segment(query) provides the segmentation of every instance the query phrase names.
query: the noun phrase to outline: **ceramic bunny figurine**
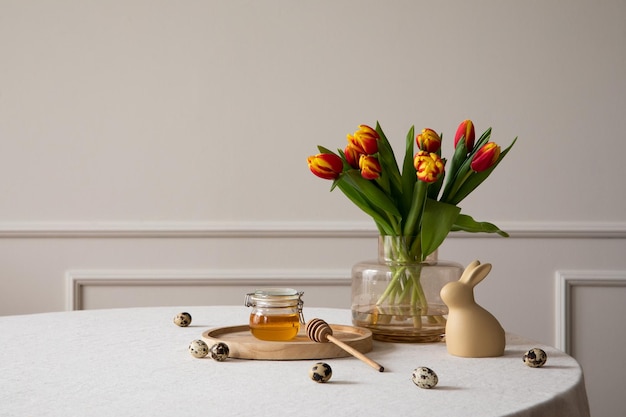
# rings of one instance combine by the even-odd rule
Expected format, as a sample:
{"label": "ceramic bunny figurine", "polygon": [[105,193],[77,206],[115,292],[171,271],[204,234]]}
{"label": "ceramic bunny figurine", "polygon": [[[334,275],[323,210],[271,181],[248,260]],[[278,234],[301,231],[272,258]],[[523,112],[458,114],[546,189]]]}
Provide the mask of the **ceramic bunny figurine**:
{"label": "ceramic bunny figurine", "polygon": [[491,269],[491,264],[482,264],[477,260],[469,264],[458,281],[448,283],[442,289],[440,294],[442,299],[449,308],[449,312],[446,327],[446,343],[448,352],[453,355],[463,357],[494,357],[503,355],[505,346],[505,333],[501,325],[493,315],[476,303],[474,296],[474,287],[488,275]]}

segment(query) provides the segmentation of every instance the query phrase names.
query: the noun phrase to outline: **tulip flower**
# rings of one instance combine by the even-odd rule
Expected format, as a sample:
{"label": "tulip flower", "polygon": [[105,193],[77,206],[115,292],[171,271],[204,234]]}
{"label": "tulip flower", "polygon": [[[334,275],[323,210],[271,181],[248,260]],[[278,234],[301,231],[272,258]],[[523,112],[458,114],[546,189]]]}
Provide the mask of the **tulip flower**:
{"label": "tulip flower", "polygon": [[454,144],[455,150],[459,141],[460,141],[461,137],[465,137],[465,142],[468,152],[471,152],[473,148],[475,139],[475,131],[473,122],[470,120],[464,120],[458,127],[455,135]]}
{"label": "tulip flower", "polygon": [[345,148],[344,152],[346,160],[351,167],[359,169],[359,163],[360,157],[365,154],[359,149],[349,143]]}
{"label": "tulip flower", "polygon": [[444,171],[444,164],[442,159],[435,153],[431,153],[424,151],[419,151],[414,158],[414,166],[417,171],[417,178],[422,181],[428,183],[436,182],[440,176]]}
{"label": "tulip flower", "polygon": [[359,167],[361,171],[361,176],[366,179],[373,180],[379,178],[381,173],[381,166],[377,158],[372,156],[366,155],[361,155],[359,162]]}
{"label": "tulip flower", "polygon": [[481,172],[486,170],[493,166],[498,160],[501,151],[500,146],[493,142],[488,142],[479,149],[478,150],[472,159],[470,166],[474,172]]}
{"label": "tulip flower", "polygon": [[416,143],[420,150],[431,153],[432,152],[438,152],[441,147],[441,138],[433,129],[425,128],[416,138]]}
{"label": "tulip flower", "polygon": [[377,131],[366,125],[360,125],[358,130],[352,135],[348,134],[347,137],[349,144],[353,146],[357,149],[363,154],[372,155],[378,152],[378,144],[379,136]]}
{"label": "tulip flower", "polygon": [[343,170],[343,162],[339,156],[331,153],[323,153],[308,157],[307,162],[312,173],[321,178],[332,180],[337,179]]}

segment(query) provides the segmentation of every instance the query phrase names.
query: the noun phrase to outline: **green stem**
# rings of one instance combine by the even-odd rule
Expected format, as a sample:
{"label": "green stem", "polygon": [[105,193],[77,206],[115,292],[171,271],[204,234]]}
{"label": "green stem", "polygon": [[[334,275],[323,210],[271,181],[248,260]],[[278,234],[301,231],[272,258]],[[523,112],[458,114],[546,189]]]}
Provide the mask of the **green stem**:
{"label": "green stem", "polygon": [[393,268],[394,270],[392,278],[384,292],[379,298],[376,304],[379,305],[383,304],[392,293],[398,292],[398,285],[400,285],[400,282],[398,282],[404,274],[404,268],[406,267],[402,266],[397,269]]}
{"label": "green stem", "polygon": [[416,299],[414,304],[420,307],[422,316],[426,314],[428,310],[428,303],[425,294],[421,285],[419,276],[414,284],[416,295]]}
{"label": "green stem", "polygon": [[416,226],[419,226],[422,214],[424,209],[428,187],[427,183],[418,180],[415,184],[411,208],[407,216],[403,231],[403,236],[411,236],[416,234],[415,232]]}
{"label": "green stem", "polygon": [[[402,315],[409,314],[413,319],[415,329],[422,326],[422,316],[428,312],[428,303],[421,283],[422,265],[420,261],[421,257],[415,250],[421,251],[421,242],[419,236],[387,236],[388,241],[382,242],[385,259],[389,262],[391,273],[391,278],[386,288],[375,304],[387,314],[396,315]],[[400,305],[404,307],[397,309],[393,308]]]}

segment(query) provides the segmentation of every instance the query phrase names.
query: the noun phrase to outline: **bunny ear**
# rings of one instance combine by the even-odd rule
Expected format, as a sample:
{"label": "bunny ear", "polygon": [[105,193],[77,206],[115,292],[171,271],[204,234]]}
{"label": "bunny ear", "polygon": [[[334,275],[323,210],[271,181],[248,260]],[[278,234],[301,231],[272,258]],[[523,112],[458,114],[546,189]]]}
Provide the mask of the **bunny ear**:
{"label": "bunny ear", "polygon": [[459,280],[460,282],[464,282],[468,283],[469,278],[472,272],[480,265],[480,261],[478,260],[474,260],[466,267]]}
{"label": "bunny ear", "polygon": [[491,271],[492,265],[488,263],[478,266],[470,273],[465,282],[474,287],[484,279],[489,273]]}

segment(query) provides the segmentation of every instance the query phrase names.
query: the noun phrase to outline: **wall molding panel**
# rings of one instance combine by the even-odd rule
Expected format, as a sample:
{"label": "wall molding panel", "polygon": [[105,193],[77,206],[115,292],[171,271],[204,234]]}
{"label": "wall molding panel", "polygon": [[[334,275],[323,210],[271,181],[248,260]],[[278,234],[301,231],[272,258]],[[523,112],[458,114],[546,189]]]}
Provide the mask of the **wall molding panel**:
{"label": "wall molding panel", "polygon": [[[79,310],[84,309],[84,296],[86,290],[98,287],[122,288],[132,286],[147,289],[151,287],[200,287],[210,289],[218,289],[225,286],[247,288],[279,286],[293,286],[297,288],[308,287],[342,287],[349,289],[351,285],[351,278],[345,270],[262,270],[258,271],[236,270],[68,270],[66,274],[66,310]],[[245,292],[241,292],[241,302]]]}
{"label": "wall molding panel", "polygon": [[556,300],[555,305],[556,309],[555,313],[556,331],[556,347],[562,350],[568,354],[572,352],[572,339],[571,330],[574,326],[573,319],[573,311],[575,307],[572,302],[572,291],[577,287],[600,287],[610,289],[616,287],[626,287],[626,271],[617,271],[591,270],[589,271],[557,271],[556,276]]}
{"label": "wall molding panel", "polygon": [[[361,222],[142,222],[8,222],[0,223],[0,238],[44,238],[48,237],[75,238],[143,238],[147,237],[178,238],[195,237],[218,238],[273,238],[277,237],[328,238],[346,238],[375,237],[378,233],[371,221]],[[495,222],[513,238],[626,238],[626,223],[620,222],[496,222]],[[448,238],[494,238],[495,234],[452,232]]]}

